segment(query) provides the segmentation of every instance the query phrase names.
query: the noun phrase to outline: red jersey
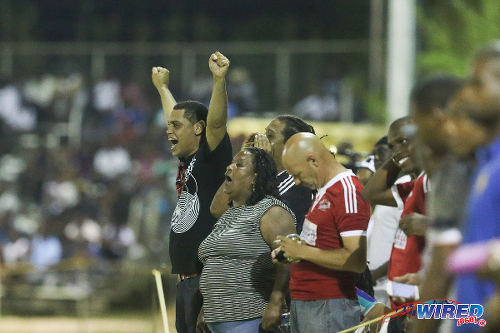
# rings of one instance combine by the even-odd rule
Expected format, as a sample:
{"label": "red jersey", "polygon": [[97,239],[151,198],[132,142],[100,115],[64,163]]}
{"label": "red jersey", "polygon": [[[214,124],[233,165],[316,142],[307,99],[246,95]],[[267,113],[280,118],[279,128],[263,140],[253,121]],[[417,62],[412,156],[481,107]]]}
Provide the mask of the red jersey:
{"label": "red jersey", "polygon": [[[370,205],[361,198],[362,185],[352,171],[348,170],[332,178],[325,186],[318,190],[313,203],[305,218],[301,237],[308,245],[322,249],[338,249],[343,247],[342,237],[359,236],[366,236],[366,231],[370,215]],[[300,262],[291,264],[290,273],[290,290],[292,298],[298,300],[315,300],[337,298],[356,299],[355,284],[358,274],[353,272],[341,271],[326,268],[307,261]]]}
{"label": "red jersey", "polygon": [[398,208],[399,207],[403,207],[404,209],[404,205],[408,197],[411,193],[414,187],[416,180],[410,180],[412,181],[402,183],[398,183],[394,185],[393,185],[391,189],[395,200],[396,200]]}
{"label": "red jersey", "polygon": [[[425,245],[425,237],[414,235],[408,236],[398,227],[395,237],[389,262],[388,273],[388,279],[392,281],[394,277],[403,275],[409,273],[414,273],[418,272],[422,264],[422,260],[421,256]],[[405,216],[412,213],[417,213],[425,215],[425,204],[426,194],[429,190],[429,183],[426,174],[421,174],[414,183],[413,189],[406,199],[404,204],[404,208],[401,217]],[[404,197],[404,188],[398,186],[398,190],[402,198]],[[401,304],[396,304],[391,301],[393,308]]]}

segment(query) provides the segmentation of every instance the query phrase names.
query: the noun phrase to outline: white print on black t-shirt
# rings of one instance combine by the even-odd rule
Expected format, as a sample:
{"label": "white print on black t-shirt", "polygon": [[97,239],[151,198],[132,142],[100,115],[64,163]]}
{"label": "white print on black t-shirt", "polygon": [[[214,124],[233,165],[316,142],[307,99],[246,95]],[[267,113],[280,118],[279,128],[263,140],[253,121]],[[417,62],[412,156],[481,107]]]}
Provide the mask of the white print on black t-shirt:
{"label": "white print on black t-shirt", "polygon": [[[196,157],[193,157],[184,175],[185,179],[184,186],[172,216],[171,227],[175,233],[182,233],[186,232],[193,227],[198,218],[200,209],[200,204],[198,194],[198,185],[196,180],[192,173]],[[194,180],[195,188],[194,194],[189,192],[188,183],[190,177]]]}
{"label": "white print on black t-shirt", "polygon": [[399,228],[398,228],[395,235],[394,246],[396,248],[405,250],[407,242],[407,237],[403,230]]}
{"label": "white print on black t-shirt", "polygon": [[303,228],[300,236],[301,240],[305,241],[308,244],[314,246],[316,245],[317,233],[317,225],[313,223],[306,218],[304,221]]}

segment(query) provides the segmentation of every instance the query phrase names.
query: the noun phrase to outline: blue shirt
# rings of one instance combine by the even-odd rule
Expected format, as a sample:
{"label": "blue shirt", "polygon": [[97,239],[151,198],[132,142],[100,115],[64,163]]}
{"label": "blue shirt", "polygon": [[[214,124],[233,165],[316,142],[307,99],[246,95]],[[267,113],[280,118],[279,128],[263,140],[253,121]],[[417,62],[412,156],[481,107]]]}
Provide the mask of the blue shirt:
{"label": "blue shirt", "polygon": [[[468,201],[467,220],[463,234],[463,244],[481,242],[500,237],[500,136],[491,144],[477,152],[478,164],[476,175],[472,183],[472,187]],[[465,274],[458,277],[457,282],[457,297],[456,301],[460,303],[472,303],[485,305],[489,298],[493,295],[495,288],[495,284],[489,281],[477,278],[475,274]],[[480,329],[479,325],[467,324],[457,328],[456,332],[474,332]]]}

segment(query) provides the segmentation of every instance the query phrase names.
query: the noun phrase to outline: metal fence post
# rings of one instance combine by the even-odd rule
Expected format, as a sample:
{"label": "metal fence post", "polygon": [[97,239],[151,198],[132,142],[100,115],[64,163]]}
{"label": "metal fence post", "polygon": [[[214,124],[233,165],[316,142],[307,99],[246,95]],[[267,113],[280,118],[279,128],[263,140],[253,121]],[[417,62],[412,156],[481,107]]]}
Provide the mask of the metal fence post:
{"label": "metal fence post", "polygon": [[279,48],[276,53],[276,91],[278,99],[278,111],[280,112],[287,111],[289,107],[290,87],[290,64],[291,60],[290,51],[288,48]]}
{"label": "metal fence post", "polygon": [[192,49],[184,49],[181,54],[181,82],[182,96],[186,96],[188,94],[191,84],[196,78],[196,52]]}
{"label": "metal fence post", "polygon": [[105,71],[106,62],[105,58],[105,54],[99,47],[95,46],[93,46],[91,52],[91,76],[92,80],[96,81],[104,75]]}
{"label": "metal fence post", "polygon": [[1,63],[0,70],[0,74],[2,74],[7,76],[11,76],[13,73],[13,51],[11,46],[4,46],[2,49]]}

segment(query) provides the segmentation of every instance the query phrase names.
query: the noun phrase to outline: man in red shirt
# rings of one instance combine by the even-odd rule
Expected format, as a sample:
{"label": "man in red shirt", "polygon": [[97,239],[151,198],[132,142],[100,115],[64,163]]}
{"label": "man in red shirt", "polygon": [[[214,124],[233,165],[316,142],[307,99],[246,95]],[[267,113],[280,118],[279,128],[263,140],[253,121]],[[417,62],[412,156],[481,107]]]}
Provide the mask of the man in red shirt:
{"label": "man in red shirt", "polygon": [[[388,280],[393,281],[404,282],[397,279],[397,278],[409,273],[417,273],[422,266],[422,254],[424,249],[425,243],[426,220],[425,213],[425,202],[426,196],[430,189],[430,185],[427,175],[422,172],[416,180],[412,189],[405,202],[398,229],[395,236],[388,269]],[[397,300],[391,299],[391,304],[393,309],[403,304]]]}
{"label": "man in red shirt", "polygon": [[300,242],[279,236],[280,245],[285,257],[300,261],[291,265],[290,272],[291,314],[290,324],[293,333],[321,333],[336,332],[357,325],[360,320],[360,308],[356,297],[355,284],[357,277],[366,267],[366,230],[370,213],[370,206],[361,198],[362,187],[357,177],[349,170],[343,167],[315,135],[307,133],[297,133],[288,140],[283,151],[283,164],[296,183],[318,191],[304,221]]}
{"label": "man in red shirt", "polygon": [[[388,142],[393,152],[393,157],[387,161],[379,168],[366,185],[362,193],[363,198],[374,205],[400,206],[404,202],[403,213],[399,223],[399,227],[395,235],[392,249],[388,264],[387,276],[390,281],[408,273],[416,273],[421,267],[421,256],[425,242],[424,234],[425,226],[425,200],[424,183],[426,191],[428,187],[425,174],[422,173],[415,157],[415,139],[416,129],[412,117],[404,117],[394,121],[390,126],[388,134]],[[390,322],[390,332],[401,332],[404,328],[404,318],[399,318]],[[401,173],[409,174],[413,179],[419,174],[418,178],[407,183],[393,184]],[[391,305],[393,309],[402,303],[391,297]]]}

